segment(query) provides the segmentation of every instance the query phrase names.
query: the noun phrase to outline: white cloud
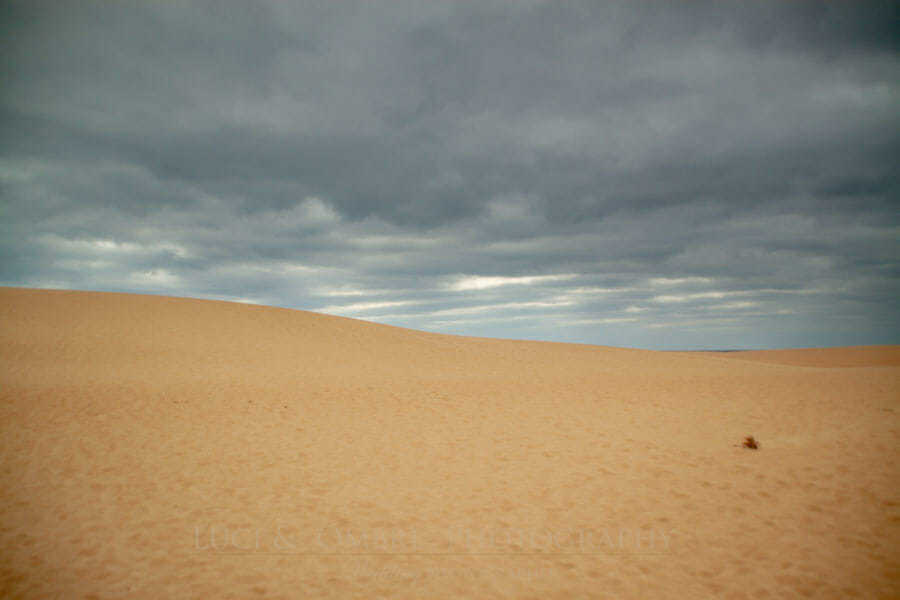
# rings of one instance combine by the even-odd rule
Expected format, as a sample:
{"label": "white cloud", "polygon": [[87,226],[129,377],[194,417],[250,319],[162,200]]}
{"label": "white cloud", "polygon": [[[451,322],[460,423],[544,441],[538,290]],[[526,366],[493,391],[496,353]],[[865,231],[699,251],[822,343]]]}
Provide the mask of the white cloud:
{"label": "white cloud", "polygon": [[672,278],[660,277],[658,278],[653,278],[649,279],[649,283],[652,287],[677,285],[700,284],[708,284],[714,281],[710,278],[702,277],[690,277]]}
{"label": "white cloud", "polygon": [[555,315],[548,315],[542,314],[538,315],[532,314],[526,315],[498,316],[475,318],[453,319],[429,321],[425,322],[428,327],[439,328],[453,327],[463,325],[498,323],[517,322],[524,321],[538,323],[552,322]]}
{"label": "white cloud", "polygon": [[694,300],[713,299],[720,299],[733,296],[743,295],[749,293],[744,291],[710,291],[697,293],[683,294],[660,295],[652,298],[653,301],[661,303],[675,303],[686,302]]}
{"label": "white cloud", "polygon": [[39,238],[42,243],[55,249],[70,254],[81,254],[102,255],[106,257],[113,255],[132,255],[143,254],[148,255],[163,252],[168,252],[174,254],[180,258],[186,258],[192,255],[185,245],[169,242],[144,243],[134,242],[122,242],[106,238],[68,238],[57,235],[46,235]]}
{"label": "white cloud", "polygon": [[511,277],[493,276],[463,276],[456,281],[448,285],[448,289],[455,291],[468,291],[489,289],[502,286],[511,285],[529,285],[543,283],[553,281],[559,281],[572,279],[578,276],[577,274],[562,274],[558,275],[528,276]]}
{"label": "white cloud", "polygon": [[736,302],[732,302],[715,305],[708,308],[716,310],[737,310],[756,307],[760,305],[760,302],[748,301],[738,301]]}
{"label": "white cloud", "polygon": [[526,309],[537,308],[543,308],[569,306],[575,304],[573,301],[565,299],[555,299],[557,300],[541,301],[511,302],[504,303],[488,304],[448,309],[435,311],[430,313],[431,316],[459,315],[474,314],[493,311]]}
{"label": "white cloud", "polygon": [[566,326],[593,325],[600,325],[626,323],[635,322],[639,321],[639,319],[634,317],[611,317],[607,318],[564,320],[562,324]]}
{"label": "white cloud", "polygon": [[318,312],[333,314],[356,313],[364,312],[376,309],[389,308],[401,306],[407,306],[415,304],[420,304],[420,301],[408,301],[363,302],[342,305],[329,305],[315,310]]}
{"label": "white cloud", "polygon": [[331,270],[325,267],[304,264],[295,262],[283,261],[273,261],[261,263],[243,262],[220,265],[214,269],[220,274],[225,274],[239,277],[243,276],[263,274],[270,275],[288,275],[301,273],[313,275],[322,273]]}
{"label": "white cloud", "polygon": [[586,295],[604,295],[620,293],[625,293],[635,291],[639,289],[634,287],[627,286],[619,287],[602,287],[597,286],[593,287],[580,287],[567,290],[567,294]]}
{"label": "white cloud", "polygon": [[314,289],[312,293],[317,296],[328,297],[356,297],[382,295],[390,292],[390,290],[378,289],[369,289],[357,288],[349,286],[342,286],[326,287],[322,286]]}

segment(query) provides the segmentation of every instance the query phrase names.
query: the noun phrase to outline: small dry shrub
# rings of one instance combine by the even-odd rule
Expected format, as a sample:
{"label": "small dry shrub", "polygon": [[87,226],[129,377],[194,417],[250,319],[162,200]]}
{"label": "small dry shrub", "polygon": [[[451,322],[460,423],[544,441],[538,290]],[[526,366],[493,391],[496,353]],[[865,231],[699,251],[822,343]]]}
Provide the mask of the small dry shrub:
{"label": "small dry shrub", "polygon": [[751,449],[758,449],[759,445],[753,436],[748,436],[744,438],[743,447]]}

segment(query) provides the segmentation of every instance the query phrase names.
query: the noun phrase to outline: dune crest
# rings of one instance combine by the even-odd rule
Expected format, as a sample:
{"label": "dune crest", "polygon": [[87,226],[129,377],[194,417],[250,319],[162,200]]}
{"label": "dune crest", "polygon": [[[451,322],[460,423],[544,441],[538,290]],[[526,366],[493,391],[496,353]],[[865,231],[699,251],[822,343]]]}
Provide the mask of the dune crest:
{"label": "dune crest", "polygon": [[776,350],[750,351],[727,353],[726,357],[738,359],[789,365],[829,368],[844,368],[881,366],[896,367],[900,366],[900,346],[873,345],[833,348],[815,348]]}

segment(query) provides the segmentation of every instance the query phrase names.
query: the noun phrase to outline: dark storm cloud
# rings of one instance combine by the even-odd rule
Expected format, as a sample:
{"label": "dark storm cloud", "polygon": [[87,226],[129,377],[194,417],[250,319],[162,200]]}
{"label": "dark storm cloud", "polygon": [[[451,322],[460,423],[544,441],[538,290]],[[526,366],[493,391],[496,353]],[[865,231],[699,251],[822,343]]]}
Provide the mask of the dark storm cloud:
{"label": "dark storm cloud", "polygon": [[313,309],[440,331],[656,347],[755,346],[898,342],[898,254],[900,53],[897,3],[425,2],[382,3],[112,2],[83,3],[7,2],[0,9],[4,59],[0,67],[0,281],[5,284],[121,290],[236,299]]}

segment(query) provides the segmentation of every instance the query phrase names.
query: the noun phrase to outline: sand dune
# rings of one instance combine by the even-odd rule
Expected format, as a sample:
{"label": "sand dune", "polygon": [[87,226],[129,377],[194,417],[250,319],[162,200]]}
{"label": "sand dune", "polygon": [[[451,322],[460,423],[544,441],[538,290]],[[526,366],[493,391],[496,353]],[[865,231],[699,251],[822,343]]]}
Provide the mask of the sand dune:
{"label": "sand dune", "polygon": [[[135,295],[1,288],[0,293],[0,448],[0,597],[20,598],[900,598],[900,468],[896,460],[900,428],[900,347],[879,347],[728,353],[677,353],[438,335],[312,313],[231,303]],[[739,447],[743,436],[753,434],[762,444],[757,452]]]}

